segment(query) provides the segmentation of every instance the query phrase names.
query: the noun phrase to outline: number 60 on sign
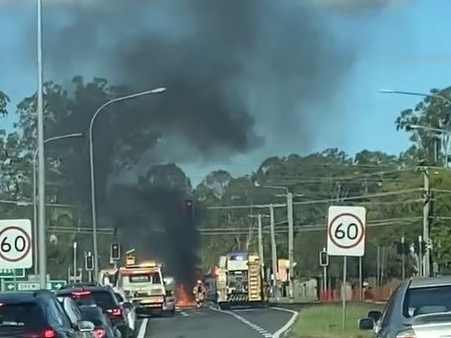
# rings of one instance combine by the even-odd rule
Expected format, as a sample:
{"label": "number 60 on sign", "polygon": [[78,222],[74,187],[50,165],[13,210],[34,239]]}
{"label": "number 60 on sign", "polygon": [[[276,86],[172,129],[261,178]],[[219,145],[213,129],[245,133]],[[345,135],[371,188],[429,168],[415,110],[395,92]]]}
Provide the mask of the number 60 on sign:
{"label": "number 60 on sign", "polygon": [[355,207],[331,206],[329,209],[327,235],[327,251],[330,256],[363,256],[365,249],[366,217],[366,209],[363,207]]}
{"label": "number 60 on sign", "polygon": [[33,263],[32,254],[32,241],[31,220],[0,220],[0,268],[5,269],[11,268],[22,269],[31,268]]}

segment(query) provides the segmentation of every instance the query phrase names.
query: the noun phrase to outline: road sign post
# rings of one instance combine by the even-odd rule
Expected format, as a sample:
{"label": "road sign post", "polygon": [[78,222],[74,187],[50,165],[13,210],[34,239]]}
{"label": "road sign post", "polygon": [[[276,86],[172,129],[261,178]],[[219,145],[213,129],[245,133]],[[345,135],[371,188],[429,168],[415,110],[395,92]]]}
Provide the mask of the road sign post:
{"label": "road sign post", "polygon": [[343,275],[342,296],[343,318],[343,329],[346,329],[346,324],[347,272],[347,256],[360,257],[364,256],[365,250],[366,220],[366,208],[357,206],[330,206],[328,214],[327,241],[327,251],[330,256],[343,256]]}
{"label": "road sign post", "polygon": [[0,220],[0,268],[5,269],[26,269],[31,268],[33,264],[32,249],[32,238],[31,221],[24,219],[17,219],[15,220]]}

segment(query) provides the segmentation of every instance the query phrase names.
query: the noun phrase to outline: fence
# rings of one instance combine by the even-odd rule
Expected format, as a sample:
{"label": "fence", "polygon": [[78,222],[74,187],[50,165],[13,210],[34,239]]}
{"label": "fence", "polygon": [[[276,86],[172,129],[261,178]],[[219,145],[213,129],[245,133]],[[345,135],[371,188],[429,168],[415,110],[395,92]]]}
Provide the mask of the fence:
{"label": "fence", "polygon": [[[397,284],[391,283],[383,286],[373,287],[366,287],[362,288],[354,287],[355,288],[348,287],[346,291],[346,297],[348,301],[352,301],[381,302],[386,302],[397,287]],[[320,292],[319,299],[320,302],[338,302],[342,300],[341,294],[343,290],[337,289],[331,289],[327,290],[323,290]]]}

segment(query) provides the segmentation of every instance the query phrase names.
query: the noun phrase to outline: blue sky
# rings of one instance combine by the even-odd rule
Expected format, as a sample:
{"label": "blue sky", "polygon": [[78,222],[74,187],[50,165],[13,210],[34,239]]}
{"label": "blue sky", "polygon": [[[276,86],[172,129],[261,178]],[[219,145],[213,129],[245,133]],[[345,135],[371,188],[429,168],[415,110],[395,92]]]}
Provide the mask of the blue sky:
{"label": "blue sky", "polygon": [[[365,148],[395,153],[403,151],[408,145],[407,134],[395,131],[394,120],[400,111],[413,106],[420,99],[416,97],[388,95],[377,93],[382,88],[428,92],[431,87],[441,88],[450,85],[451,73],[451,46],[449,42],[451,1],[447,0],[417,0],[408,5],[386,10],[370,18],[363,16],[358,19],[348,20],[337,20],[337,29],[343,38],[363,40],[367,38],[369,43],[360,43],[359,57],[350,76],[350,81],[340,89],[340,99],[335,108],[344,113],[338,117],[336,130],[331,130],[331,125],[318,122],[318,134],[329,134],[337,137],[318,137],[311,149],[304,149],[304,151],[316,151],[330,147],[339,147],[352,154]],[[29,42],[34,33],[31,25],[35,19],[34,8],[30,6],[3,6],[0,0],[0,45],[2,49],[0,56],[0,90],[5,91],[11,98],[14,104],[35,90],[36,74],[33,59],[34,55],[23,55],[24,44]],[[264,158],[275,153],[282,155],[297,151],[294,139],[293,146],[278,149],[276,144],[270,144],[254,153],[233,158],[230,163],[221,163],[216,165],[209,163],[183,165],[191,174],[195,182],[214,168],[222,167],[236,174],[253,171]],[[15,114],[0,121],[0,127],[11,128]],[[29,4],[33,0],[14,0]],[[13,111],[13,104],[9,111]]]}

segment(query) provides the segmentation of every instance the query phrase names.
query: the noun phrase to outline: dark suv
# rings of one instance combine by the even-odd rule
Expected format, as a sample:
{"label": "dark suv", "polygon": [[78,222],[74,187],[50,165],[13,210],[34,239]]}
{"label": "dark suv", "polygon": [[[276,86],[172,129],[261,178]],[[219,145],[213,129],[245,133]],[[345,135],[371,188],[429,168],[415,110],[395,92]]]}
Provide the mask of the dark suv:
{"label": "dark suv", "polygon": [[123,338],[127,338],[130,334],[127,318],[123,308],[116,298],[112,289],[108,287],[98,286],[85,286],[83,287],[60,290],[55,294],[59,297],[71,297],[79,306],[96,305],[102,309],[104,313],[106,313],[110,319],[112,324],[120,331]]}
{"label": "dark suv", "polygon": [[95,326],[89,322],[81,321],[77,324],[73,325],[62,307],[55,296],[49,291],[43,290],[40,291],[0,292],[0,337],[55,338],[82,338],[91,337]]}

